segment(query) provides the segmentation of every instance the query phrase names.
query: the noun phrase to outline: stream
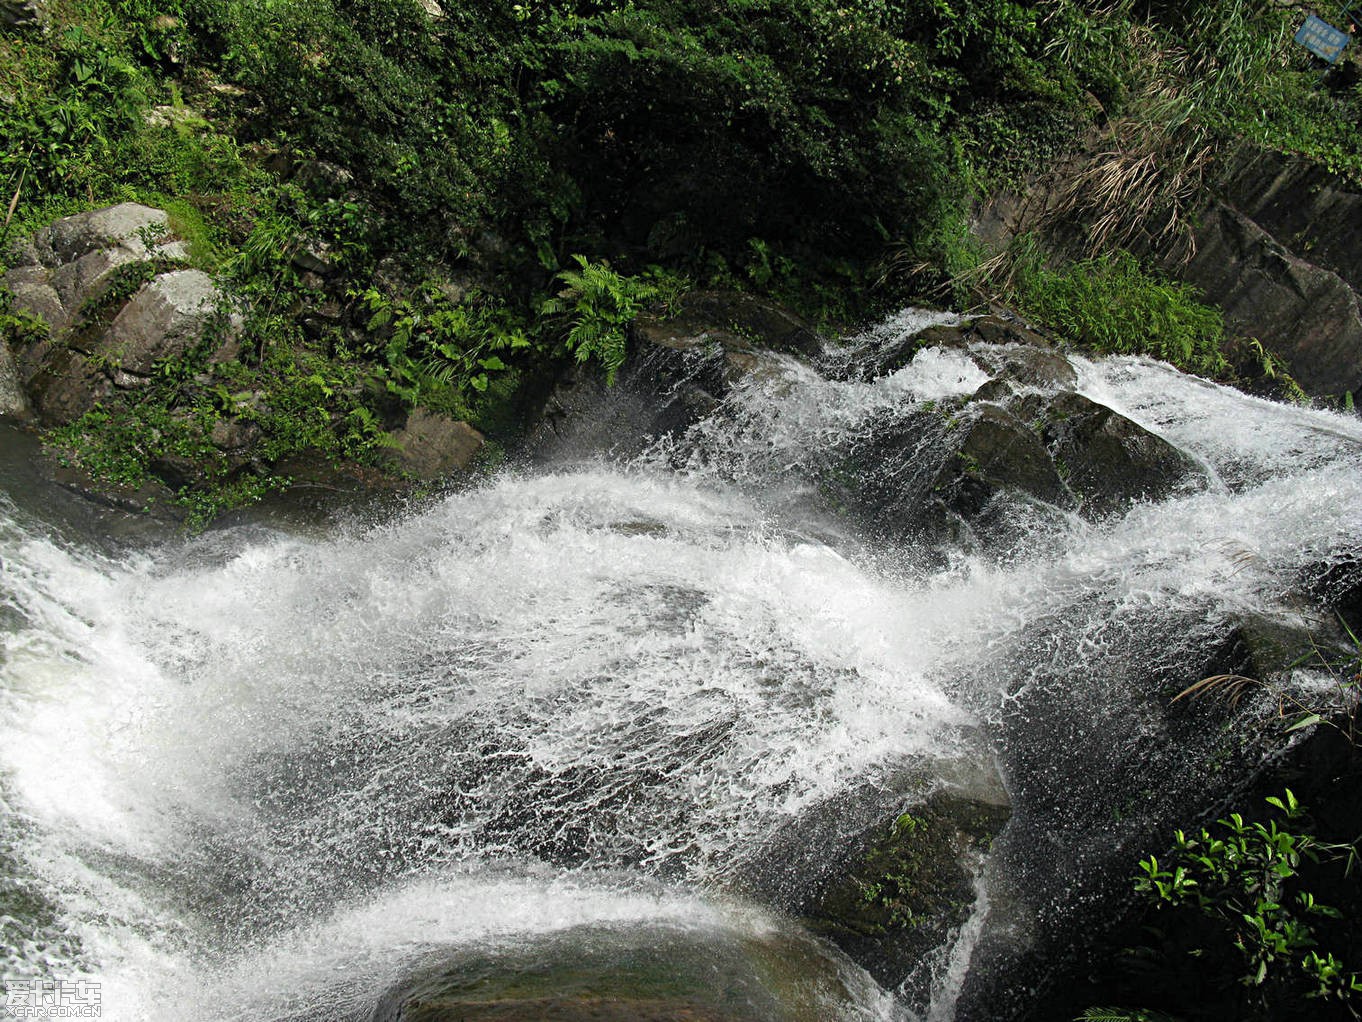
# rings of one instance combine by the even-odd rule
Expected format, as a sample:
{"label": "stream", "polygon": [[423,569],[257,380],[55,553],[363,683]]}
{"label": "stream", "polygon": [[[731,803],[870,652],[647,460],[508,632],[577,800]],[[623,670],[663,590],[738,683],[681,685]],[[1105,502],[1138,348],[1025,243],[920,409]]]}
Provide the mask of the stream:
{"label": "stream", "polygon": [[[586,969],[697,977],[696,1018],[885,1020],[985,1018],[989,982],[1088,897],[1087,879],[1131,869],[1129,849],[1210,783],[1217,746],[1186,740],[1150,752],[1161,726],[1131,693],[1202,646],[1237,615],[1300,616],[1290,597],[1303,572],[1357,553],[1362,536],[1362,420],[1259,400],[1138,358],[1072,359],[1080,391],[1162,436],[1202,466],[1205,481],[1093,523],[1057,510],[1018,523],[1013,542],[984,551],[879,538],[827,499],[827,457],[910,410],[971,393],[989,378],[959,350],[925,349],[904,369],[866,383],[793,361],[745,379],[718,414],[637,454],[578,448],[385,518],[310,529],[239,523],[190,539],[140,526],[113,535],[113,519],[27,473],[28,441],[7,436],[0,470],[0,970],[11,991],[43,983],[117,1021],[393,1019],[392,992],[413,975],[520,976],[538,992]],[[896,977],[872,976],[799,920],[801,872],[946,783],[1012,802],[1012,819],[977,869],[974,906],[938,949]],[[906,312],[851,343],[887,344],[931,320]]]}

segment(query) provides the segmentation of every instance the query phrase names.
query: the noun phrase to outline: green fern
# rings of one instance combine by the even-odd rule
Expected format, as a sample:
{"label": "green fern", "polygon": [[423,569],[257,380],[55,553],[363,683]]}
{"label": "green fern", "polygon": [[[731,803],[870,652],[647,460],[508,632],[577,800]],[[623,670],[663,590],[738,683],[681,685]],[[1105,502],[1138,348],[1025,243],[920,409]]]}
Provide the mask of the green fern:
{"label": "green fern", "polygon": [[1131,1009],[1111,1007],[1088,1007],[1074,1022],[1177,1022],[1174,1018],[1163,1013],[1142,1009]]}
{"label": "green fern", "polygon": [[544,301],[541,306],[541,314],[551,317],[561,317],[566,321],[565,346],[580,364],[593,358],[605,369],[607,385],[612,385],[626,358],[628,326],[658,293],[658,288],[640,278],[621,275],[604,263],[594,264],[581,255],[573,255],[580,270],[563,270],[556,278],[565,286],[557,295]]}

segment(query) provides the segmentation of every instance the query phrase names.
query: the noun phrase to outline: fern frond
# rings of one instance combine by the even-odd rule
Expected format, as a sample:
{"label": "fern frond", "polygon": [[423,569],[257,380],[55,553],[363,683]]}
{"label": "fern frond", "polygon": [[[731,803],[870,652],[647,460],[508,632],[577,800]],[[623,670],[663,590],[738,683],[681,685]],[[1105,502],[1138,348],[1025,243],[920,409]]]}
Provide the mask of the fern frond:
{"label": "fern frond", "polygon": [[1111,1007],[1089,1007],[1074,1022],[1177,1022],[1173,1017],[1160,1012],[1143,1009],[1130,1009]]}

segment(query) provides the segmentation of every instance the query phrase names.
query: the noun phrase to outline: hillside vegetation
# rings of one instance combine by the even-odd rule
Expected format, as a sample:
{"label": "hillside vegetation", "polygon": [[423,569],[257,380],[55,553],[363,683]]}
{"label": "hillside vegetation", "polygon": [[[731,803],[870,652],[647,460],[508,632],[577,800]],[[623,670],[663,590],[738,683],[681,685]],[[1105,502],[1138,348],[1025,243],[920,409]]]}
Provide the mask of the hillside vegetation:
{"label": "hillside vegetation", "polygon": [[[218,275],[248,310],[241,358],[231,365],[167,364],[154,386],[65,428],[52,439],[91,472],[135,484],[158,457],[132,439],[150,431],[190,459],[218,420],[250,415],[264,427],[260,472],[230,486],[207,471],[181,493],[200,519],[282,484],[267,466],[306,451],[362,462],[380,459],[386,430],[417,406],[467,419],[499,442],[513,441],[536,396],[570,358],[618,367],[625,322],[646,303],[673,300],[689,286],[737,287],[771,294],[818,319],[847,324],[913,298],[967,304],[1000,293],[1044,320],[1067,283],[982,261],[966,230],[970,203],[1100,134],[1116,143],[1072,197],[1072,215],[1092,225],[1092,255],[1115,260],[1136,239],[1175,234],[1204,171],[1220,148],[1241,137],[1310,156],[1362,180],[1361,93],[1343,72],[1322,83],[1316,61],[1290,41],[1301,12],[1268,2],[1213,0],[1197,3],[962,0],[672,0],[425,3],[411,0],[47,0],[41,25],[0,28],[0,186],[13,201],[3,232],[11,241],[60,216],[129,199],[167,209],[196,266]],[[1218,333],[1190,296],[1122,261],[1122,282],[1145,281],[1155,302],[1177,298],[1165,358],[1196,336],[1193,369],[1215,369]],[[3,321],[13,340],[41,328],[11,315]],[[1110,345],[1103,323],[1074,339]]]}

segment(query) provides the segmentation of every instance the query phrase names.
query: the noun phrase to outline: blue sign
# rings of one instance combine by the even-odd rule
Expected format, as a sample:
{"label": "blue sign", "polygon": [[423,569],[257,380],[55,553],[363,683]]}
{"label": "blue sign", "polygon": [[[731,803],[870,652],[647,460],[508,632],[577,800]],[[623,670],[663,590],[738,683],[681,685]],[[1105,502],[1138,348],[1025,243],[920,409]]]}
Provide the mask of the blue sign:
{"label": "blue sign", "polygon": [[1336,63],[1350,39],[1349,34],[1336,28],[1314,15],[1310,15],[1295,35],[1296,42],[1330,63]]}

